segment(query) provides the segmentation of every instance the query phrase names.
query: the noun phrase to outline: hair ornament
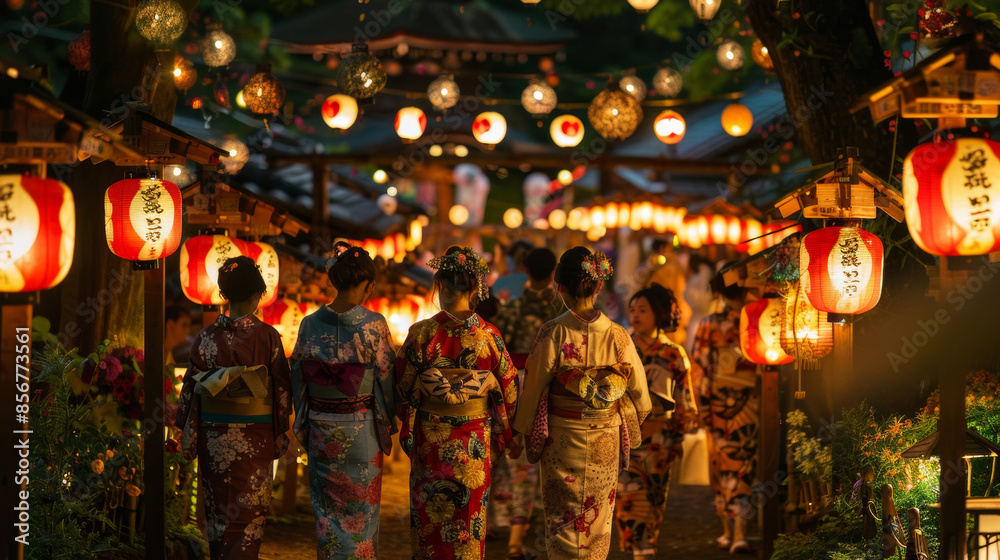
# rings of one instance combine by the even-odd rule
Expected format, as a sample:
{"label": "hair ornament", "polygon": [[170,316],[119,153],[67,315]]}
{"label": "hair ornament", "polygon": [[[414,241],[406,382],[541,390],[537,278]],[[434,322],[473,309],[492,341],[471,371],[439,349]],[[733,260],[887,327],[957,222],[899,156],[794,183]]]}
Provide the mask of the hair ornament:
{"label": "hair ornament", "polygon": [[427,263],[428,267],[435,270],[440,270],[462,272],[469,274],[477,278],[478,284],[478,294],[483,302],[487,297],[487,291],[486,278],[490,271],[486,260],[470,247],[463,247],[452,253],[430,259]]}
{"label": "hair ornament", "polygon": [[363,250],[360,247],[354,246],[344,242],[337,242],[332,249],[332,255],[327,262],[327,270],[334,266],[343,255],[349,251],[352,251],[352,255],[356,257],[360,256],[359,250]]}
{"label": "hair ornament", "polygon": [[600,252],[596,252],[589,255],[583,259],[581,266],[584,273],[594,280],[601,281],[607,281],[613,272],[613,268],[605,254]]}

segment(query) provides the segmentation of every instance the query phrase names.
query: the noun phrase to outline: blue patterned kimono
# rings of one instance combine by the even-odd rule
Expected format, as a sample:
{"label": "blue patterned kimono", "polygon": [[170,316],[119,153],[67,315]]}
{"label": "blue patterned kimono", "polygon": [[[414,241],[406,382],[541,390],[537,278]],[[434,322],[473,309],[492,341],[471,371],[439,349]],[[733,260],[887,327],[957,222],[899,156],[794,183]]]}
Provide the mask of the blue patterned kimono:
{"label": "blue patterned kimono", "polygon": [[296,414],[294,432],[307,451],[312,500],[316,516],[319,560],[376,558],[383,456],[391,451],[390,433],[394,430],[395,403],[393,395],[395,349],[384,317],[360,306],[340,315],[324,305],[302,321],[291,360],[292,384]]}

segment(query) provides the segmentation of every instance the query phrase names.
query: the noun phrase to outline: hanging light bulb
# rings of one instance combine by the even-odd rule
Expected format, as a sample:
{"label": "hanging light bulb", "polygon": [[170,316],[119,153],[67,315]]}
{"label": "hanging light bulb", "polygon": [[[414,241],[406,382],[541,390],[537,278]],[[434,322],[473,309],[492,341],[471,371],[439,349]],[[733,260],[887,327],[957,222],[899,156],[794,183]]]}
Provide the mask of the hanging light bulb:
{"label": "hanging light bulb", "polygon": [[653,86],[657,94],[661,95],[668,98],[674,98],[679,94],[683,86],[683,80],[682,76],[676,69],[665,67],[658,70],[653,78]]}
{"label": "hanging light bulb", "polygon": [[647,92],[647,88],[645,84],[641,79],[634,75],[628,75],[622,77],[619,83],[621,89],[635,99],[640,102],[645,99]]}
{"label": "hanging light bulb", "polygon": [[236,46],[234,40],[229,34],[222,30],[221,24],[215,23],[210,25],[201,43],[201,50],[203,59],[206,65],[213,67],[220,67],[228,65],[233,59],[236,53]]}
{"label": "hanging light bulb", "polygon": [[335,94],[328,97],[321,106],[321,114],[324,121],[330,128],[346,130],[354,124],[357,118],[359,111],[357,101],[352,97],[342,94]]}
{"label": "hanging light bulb", "polygon": [[723,69],[732,71],[742,68],[744,60],[744,52],[742,47],[736,42],[732,40],[724,40],[717,49],[717,61]]}
{"label": "hanging light bulb", "polygon": [[477,141],[492,146],[501,142],[506,135],[507,127],[505,118],[499,113],[489,111],[480,114],[475,118],[472,128],[473,134]]}
{"label": "hanging light bulb", "polygon": [[686,131],[686,123],[682,116],[671,110],[665,110],[658,115],[654,121],[654,132],[658,139],[664,143],[669,145],[676,144],[682,140]]}
{"label": "hanging light bulb", "polygon": [[642,119],[642,108],[636,99],[619,88],[618,83],[612,80],[603,91],[596,96],[588,110],[588,117],[591,124],[605,140],[624,140],[633,134]]}
{"label": "hanging light bulb", "polygon": [[397,112],[394,125],[397,133],[402,139],[411,141],[419,138],[423,133],[426,127],[427,120],[423,111],[416,107],[404,107]]}
{"label": "hanging light bulb", "polygon": [[183,8],[175,0],[145,0],[136,7],[135,24],[141,35],[157,48],[163,48],[173,43],[182,35],[187,25],[187,16]]}
{"label": "hanging light bulb", "polygon": [[550,134],[553,141],[558,147],[575,147],[582,141],[584,134],[584,127],[582,121],[573,115],[565,114],[557,117],[553,120],[550,126]]}
{"label": "hanging light bulb", "polygon": [[244,102],[248,110],[255,116],[259,118],[265,118],[278,115],[285,98],[285,89],[270,72],[271,64],[257,64],[257,71],[247,82],[244,87]]}
{"label": "hanging light bulb", "polygon": [[228,155],[219,158],[225,172],[230,174],[234,174],[240,171],[249,160],[249,148],[242,142],[233,135],[228,135],[223,141],[220,146]]}
{"label": "hanging light bulb", "polygon": [[714,18],[721,6],[721,0],[690,0],[690,6],[698,18],[704,22],[709,22]]}
{"label": "hanging light bulb", "polygon": [[533,80],[523,91],[521,97],[521,102],[524,109],[533,115],[545,115],[549,113],[556,107],[557,101],[557,96],[555,90],[546,82],[539,80]]}
{"label": "hanging light bulb", "polygon": [[771,71],[774,67],[773,61],[770,56],[767,47],[763,45],[762,40],[758,39],[752,44],[751,51],[751,55],[754,62],[760,66],[766,71]]}
{"label": "hanging light bulb", "polygon": [[385,87],[387,75],[379,60],[368,52],[368,45],[364,43],[354,43],[352,47],[352,53],[342,61],[337,70],[337,83],[342,92],[360,100],[370,99]]}
{"label": "hanging light bulb", "polygon": [[441,110],[447,109],[457,104],[460,94],[460,90],[458,85],[454,80],[452,76],[441,76],[436,79],[428,86],[427,93],[429,101],[436,109]]}
{"label": "hanging light bulb", "polygon": [[723,111],[721,115],[721,123],[724,130],[729,134],[737,137],[746,135],[752,127],[753,123],[753,116],[751,111],[744,105],[738,103],[734,103],[727,106]]}

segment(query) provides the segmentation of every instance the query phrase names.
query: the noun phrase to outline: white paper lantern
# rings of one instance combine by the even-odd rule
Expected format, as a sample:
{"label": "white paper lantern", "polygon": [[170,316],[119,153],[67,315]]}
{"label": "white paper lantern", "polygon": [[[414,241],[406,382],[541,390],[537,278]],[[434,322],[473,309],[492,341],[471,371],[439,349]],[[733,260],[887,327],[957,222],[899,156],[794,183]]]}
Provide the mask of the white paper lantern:
{"label": "white paper lantern", "polygon": [[679,94],[683,86],[683,77],[676,69],[665,67],[658,70],[653,79],[653,86],[657,94],[661,95],[668,98],[674,98]]}

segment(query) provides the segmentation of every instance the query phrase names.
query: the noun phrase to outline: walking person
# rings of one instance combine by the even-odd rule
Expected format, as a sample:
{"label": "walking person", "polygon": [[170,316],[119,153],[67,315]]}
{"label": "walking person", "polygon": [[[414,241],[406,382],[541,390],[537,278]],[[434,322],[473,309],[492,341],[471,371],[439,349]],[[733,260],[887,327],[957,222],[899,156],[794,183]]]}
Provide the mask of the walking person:
{"label": "walking person", "polygon": [[672,464],[682,456],[684,435],[696,429],[698,420],[690,372],[690,363],[683,348],[667,336],[678,328],[681,311],[673,291],[654,283],[648,288],[638,291],[630,300],[629,319],[633,329],[632,339],[642,359],[653,409],[642,425],[642,444],[631,452],[628,470],[620,475],[615,515],[621,550],[632,553],[636,559],[651,560],[656,556],[660,530],[664,516]]}
{"label": "walking person", "polygon": [[253,316],[267,287],[253,259],[242,256],[227,259],[219,272],[218,282],[222,296],[230,302],[229,315],[219,315],[216,321],[199,332],[194,341],[178,407],[178,424],[183,426],[182,445],[186,459],[198,458],[211,560],[257,560],[272,494],[273,462],[285,454],[289,444],[288,431],[292,409],[289,366],[277,330]]}
{"label": "walking person", "polygon": [[443,257],[434,258],[427,264],[436,270],[434,280],[442,311],[433,317],[413,325],[396,358],[399,413],[401,420],[400,443],[411,459],[410,485],[411,543],[414,559],[483,560],[485,552],[486,510],[491,485],[490,472],[492,462],[501,459],[508,448],[517,456],[521,448],[513,439],[510,422],[518,396],[517,371],[510,359],[498,330],[473,312],[477,302],[486,296],[485,280],[490,268],[472,248],[451,247]]}
{"label": "walking person", "polygon": [[[496,326],[503,336],[512,360],[519,371],[519,380],[523,386],[524,366],[538,331],[544,323],[558,316],[564,309],[554,285],[554,273],[556,265],[556,256],[547,247],[533,249],[523,260],[529,276],[522,295],[506,303],[497,317]],[[505,458],[497,462],[492,474],[494,489],[491,493],[490,508],[491,526],[509,527],[508,556],[510,560],[525,560],[524,539],[529,529],[531,516],[538,490],[538,464],[529,463],[525,454],[515,458]]]}
{"label": "walking person", "polygon": [[337,242],[326,273],[337,292],[336,300],[302,319],[291,361],[292,381],[296,414],[294,433],[308,453],[310,493],[315,513],[319,560],[375,559],[377,554],[383,456],[391,453],[391,433],[394,429],[395,405],[393,394],[395,382],[395,351],[385,318],[363,307],[374,289],[377,272],[375,264],[365,249]]}
{"label": "walking person", "polygon": [[619,472],[627,466],[630,448],[641,443],[640,426],[651,409],[643,365],[627,332],[594,307],[594,301],[613,271],[605,255],[577,246],[563,254],[556,269],[556,284],[568,311],[542,326],[527,361],[525,381],[513,426],[519,433],[530,434],[528,445],[529,461],[539,462],[544,510],[547,557],[551,560],[576,559],[600,560],[606,558],[611,548],[611,530]]}
{"label": "walking person", "polygon": [[756,365],[743,357],[739,343],[739,322],[746,291],[738,286],[720,287],[718,275],[712,287],[722,298],[724,306],[721,311],[705,318],[699,326],[692,355],[695,366],[703,371],[698,389],[701,422],[708,432],[709,476],[715,495],[716,510],[723,527],[723,534],[716,539],[720,548],[728,548],[731,554],[750,551],[747,535],[747,521],[752,510],[751,501],[757,461],[758,423],[760,407],[760,394]]}

